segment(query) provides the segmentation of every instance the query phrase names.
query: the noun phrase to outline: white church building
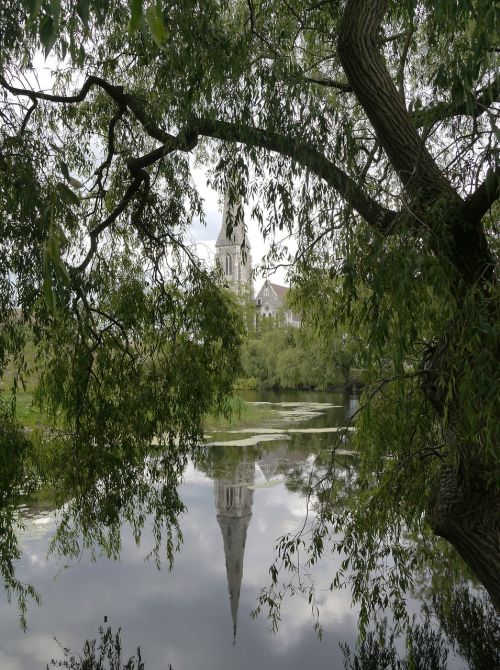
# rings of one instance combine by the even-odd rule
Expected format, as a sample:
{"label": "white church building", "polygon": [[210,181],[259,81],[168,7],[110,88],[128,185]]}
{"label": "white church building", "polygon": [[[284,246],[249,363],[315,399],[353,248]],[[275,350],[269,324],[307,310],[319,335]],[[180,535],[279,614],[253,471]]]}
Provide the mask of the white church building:
{"label": "white church building", "polygon": [[[216,243],[216,262],[221,269],[225,280],[231,289],[238,295],[242,296],[247,295],[250,299],[254,299],[253,286],[251,247],[245,231],[242,203],[236,204],[230,204],[227,195],[224,201],[222,224]],[[255,298],[256,320],[268,318],[281,319],[284,325],[300,327],[300,318],[290,310],[286,308],[286,297],[289,289],[283,285],[272,283],[267,278]]]}

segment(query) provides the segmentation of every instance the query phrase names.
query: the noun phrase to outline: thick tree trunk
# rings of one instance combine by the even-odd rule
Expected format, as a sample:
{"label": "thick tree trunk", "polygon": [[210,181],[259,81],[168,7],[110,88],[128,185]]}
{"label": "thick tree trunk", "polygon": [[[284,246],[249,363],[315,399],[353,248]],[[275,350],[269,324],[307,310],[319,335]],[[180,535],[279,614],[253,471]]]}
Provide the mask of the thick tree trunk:
{"label": "thick tree trunk", "polygon": [[381,24],[388,5],[387,0],[348,0],[339,32],[338,53],[350,85],[372,124],[378,139],[399,176],[407,198],[407,209],[413,213],[410,224],[416,230],[430,230],[433,252],[457,271],[460,278],[468,286],[474,286],[478,281],[491,280],[493,262],[480,220],[486,211],[481,203],[488,189],[481,187],[476,195],[465,203],[450,183],[428,150],[401,98],[377,43]]}
{"label": "thick tree trunk", "polygon": [[[450,421],[450,411],[458,417],[461,410],[460,398],[446,398],[446,390],[440,380],[459,375],[459,366],[473,364],[464,349],[452,355],[454,337],[462,330],[463,322],[460,311],[471,291],[477,291],[479,314],[486,303],[494,272],[492,259],[481,222],[485,209],[480,203],[485,195],[482,186],[466,203],[454,190],[426,147],[403,103],[378,46],[379,32],[388,5],[387,0],[348,0],[339,33],[338,44],[339,57],[352,89],[370,120],[380,143],[400,178],[405,194],[417,216],[411,225],[424,233],[421,223],[433,233],[429,240],[431,250],[450,272],[450,283],[446,288],[455,301],[457,312],[456,323],[451,326],[449,339],[444,339],[424,362],[425,375],[423,392],[442,420],[447,405],[448,461],[459,464],[456,469],[445,467],[429,508],[429,520],[434,531],[452,544],[488,591],[496,608],[500,611],[500,499],[495,485],[492,463],[483,463],[480,447],[452,437],[449,427],[461,423]],[[485,314],[485,318],[496,318],[495,314]]]}
{"label": "thick tree trunk", "polygon": [[478,468],[473,469],[470,464],[465,473],[447,466],[443,468],[438,486],[435,491],[430,505],[428,517],[431,526],[435,533],[451,543],[487,590],[497,611],[500,612],[500,498],[494,484]]}

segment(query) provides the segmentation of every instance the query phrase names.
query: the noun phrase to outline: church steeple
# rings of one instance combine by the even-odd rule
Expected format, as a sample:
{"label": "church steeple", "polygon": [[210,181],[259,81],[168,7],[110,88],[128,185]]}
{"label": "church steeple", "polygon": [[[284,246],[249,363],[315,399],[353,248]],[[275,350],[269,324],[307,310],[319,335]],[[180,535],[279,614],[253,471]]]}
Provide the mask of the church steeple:
{"label": "church steeple", "polygon": [[227,191],[224,198],[223,214],[221,228],[216,243],[216,261],[219,265],[229,285],[235,293],[240,295],[248,291],[253,298],[252,275],[252,262],[249,242],[245,231],[243,205],[241,198],[231,202]]}
{"label": "church steeple", "polygon": [[248,527],[252,516],[253,496],[253,491],[250,487],[254,481],[255,467],[253,461],[241,463],[233,477],[229,480],[223,479],[214,479],[214,493],[217,518],[223,537],[226,571],[233,628],[233,643],[235,642],[237,629],[237,619],[243,572],[243,561]]}

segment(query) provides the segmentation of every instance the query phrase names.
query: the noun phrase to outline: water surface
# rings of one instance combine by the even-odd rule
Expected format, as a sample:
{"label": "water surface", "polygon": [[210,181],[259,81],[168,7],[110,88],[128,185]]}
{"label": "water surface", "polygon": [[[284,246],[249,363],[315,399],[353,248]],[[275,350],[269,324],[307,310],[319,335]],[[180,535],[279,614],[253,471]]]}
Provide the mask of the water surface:
{"label": "water surface", "polygon": [[[310,605],[302,595],[286,600],[278,633],[274,635],[265,616],[251,617],[261,588],[269,584],[269,567],[274,560],[276,539],[285,533],[300,530],[306,514],[306,501],[290,484],[290,473],[311,467],[318,452],[329,447],[338,436],[330,432],[285,432],[291,428],[325,428],[346,424],[357,408],[357,398],[328,394],[248,394],[244,397],[251,402],[285,403],[272,405],[283,414],[270,441],[257,427],[242,434],[227,433],[213,434],[209,440],[220,445],[207,447],[206,459],[199,464],[188,463],[180,491],[187,510],[180,521],[184,540],[172,569],[157,569],[153,561],[144,560],[153,544],[147,527],[138,547],[129,528],[124,526],[121,559],[118,563],[99,556],[94,562],[86,551],[76,561],[47,556],[48,543],[54,531],[57,512],[44,509],[26,510],[26,527],[22,533],[23,556],[17,567],[19,577],[36,587],[42,598],[42,606],[29,606],[27,632],[20,631],[16,605],[0,602],[0,669],[5,670],[43,669],[50,658],[61,655],[54,638],[75,651],[80,651],[86,638],[94,638],[105,617],[113,629],[121,628],[125,653],[132,654],[140,645],[146,669],[168,668],[169,662],[175,670],[214,669],[302,669],[306,667],[344,667],[339,641],[354,646],[357,634],[357,611],[352,609],[349,592],[328,589],[340,559],[334,555],[322,560],[314,572],[324,636],[320,642],[313,629]],[[247,446],[226,446],[224,442],[245,437]],[[409,608],[418,611],[418,603],[409,600]],[[450,667],[458,667],[450,657]],[[300,410],[310,414],[300,417]]]}

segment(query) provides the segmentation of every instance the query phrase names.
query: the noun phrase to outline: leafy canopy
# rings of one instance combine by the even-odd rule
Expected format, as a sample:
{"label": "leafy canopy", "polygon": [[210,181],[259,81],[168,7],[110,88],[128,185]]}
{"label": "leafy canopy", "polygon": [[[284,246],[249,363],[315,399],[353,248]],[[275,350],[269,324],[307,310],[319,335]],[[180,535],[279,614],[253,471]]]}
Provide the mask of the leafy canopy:
{"label": "leafy canopy", "polygon": [[[398,542],[403,528],[424,533],[422,518],[444,463],[461,472],[475,470],[491,488],[497,466],[498,425],[498,292],[494,268],[498,250],[498,72],[498,8],[488,0],[332,2],[260,0],[129,0],[6,0],[0,7],[1,54],[0,245],[0,364],[14,361],[19,381],[27,369],[23,352],[28,341],[36,348],[40,404],[48,410],[51,430],[40,438],[55,443],[52,471],[84,500],[102,476],[110,478],[107,492],[123,490],[122,464],[138,467],[156,435],[169,463],[178,464],[200,437],[203,412],[223,405],[237,369],[242,328],[234,306],[186,244],[186,232],[194,215],[203,218],[203,204],[191,177],[192,154],[205,163],[213,186],[252,203],[252,222],[265,234],[294,235],[299,251],[291,258],[274,245],[275,258],[290,265],[298,303],[319,333],[360,336],[370,388],[357,439],[364,465],[354,497],[360,513],[338,517],[354,552],[363,543],[377,550],[377,537],[390,530],[383,548],[405,558]],[[50,91],[37,80],[42,59],[51,72]]]}

